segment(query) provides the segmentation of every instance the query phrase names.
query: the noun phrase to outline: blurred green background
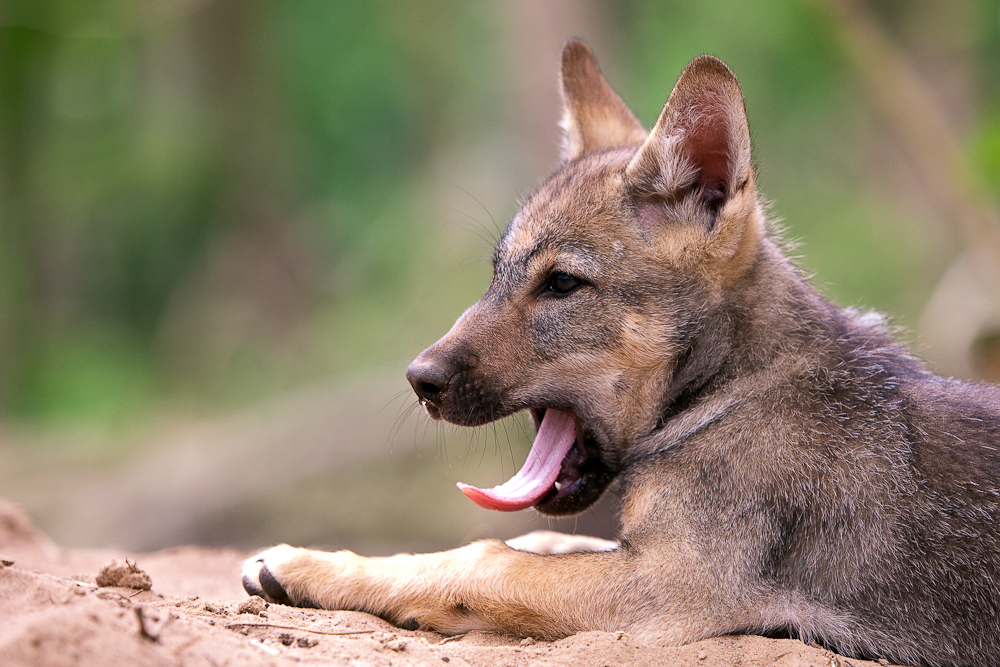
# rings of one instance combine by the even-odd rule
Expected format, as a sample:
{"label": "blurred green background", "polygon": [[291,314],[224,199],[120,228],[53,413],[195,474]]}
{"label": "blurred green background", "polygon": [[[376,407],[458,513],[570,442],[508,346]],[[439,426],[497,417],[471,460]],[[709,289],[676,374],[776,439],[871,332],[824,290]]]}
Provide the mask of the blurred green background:
{"label": "blurred green background", "polygon": [[[559,143],[556,75],[560,45],[574,35],[593,46],[610,81],[646,124],[652,124],[683,65],[699,53],[717,54],[738,74],[746,96],[761,186],[819,288],[839,302],[887,311],[917,348],[945,373],[991,376],[989,343],[999,329],[988,286],[975,311],[958,349],[938,349],[922,323],[954,319],[925,311],[937,289],[942,303],[957,303],[941,283],[969,243],[955,232],[955,207],[994,209],[1000,189],[1000,15],[995,1],[882,0],[866,3],[625,0],[461,2],[177,0],[1,0],[0,5],[0,493],[18,500],[56,540],[68,544],[118,543],[141,550],[183,541],[253,545],[277,540],[352,546],[359,549],[438,548],[471,537],[551,524],[534,516],[489,517],[454,491],[454,480],[498,484],[524,459],[528,439],[520,422],[468,432],[430,424],[415,408],[402,373],[409,360],[443,333],[489,282],[489,249],[517,204],[556,164]],[[941,202],[865,81],[865,66],[851,50],[859,15],[925,85],[956,140],[959,202]],[[615,527],[611,509],[590,523],[557,524],[608,532]]]}

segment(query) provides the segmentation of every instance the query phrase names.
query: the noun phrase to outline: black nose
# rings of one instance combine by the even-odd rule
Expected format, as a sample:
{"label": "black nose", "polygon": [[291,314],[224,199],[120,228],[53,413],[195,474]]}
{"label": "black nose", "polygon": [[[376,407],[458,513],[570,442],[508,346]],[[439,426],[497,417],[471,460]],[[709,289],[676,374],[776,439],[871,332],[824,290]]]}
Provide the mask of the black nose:
{"label": "black nose", "polygon": [[440,405],[441,396],[446,389],[450,378],[450,371],[448,367],[418,358],[407,367],[406,376],[412,387],[422,402],[426,402],[436,407]]}

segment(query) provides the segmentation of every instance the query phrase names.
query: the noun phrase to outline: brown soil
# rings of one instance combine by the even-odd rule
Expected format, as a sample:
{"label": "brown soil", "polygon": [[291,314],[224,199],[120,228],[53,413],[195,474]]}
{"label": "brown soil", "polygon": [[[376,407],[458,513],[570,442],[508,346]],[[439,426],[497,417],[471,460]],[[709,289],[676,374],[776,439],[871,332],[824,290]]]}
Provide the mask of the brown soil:
{"label": "brown soil", "polygon": [[[874,667],[874,663],[845,658],[795,640],[775,640],[752,636],[724,636],[673,649],[642,646],[623,633],[588,632],[550,643],[477,631],[455,639],[432,633],[404,631],[368,614],[299,609],[265,603],[244,593],[239,583],[239,566],[246,554],[235,550],[181,547],[144,554],[128,554],[111,550],[64,550],[48,541],[15,506],[0,499],[0,665],[203,665],[210,666],[318,664],[403,665],[570,665],[582,667],[629,664],[676,666]],[[111,559],[122,560],[120,583],[144,584],[137,571],[150,575],[152,590],[95,585],[96,576]]]}

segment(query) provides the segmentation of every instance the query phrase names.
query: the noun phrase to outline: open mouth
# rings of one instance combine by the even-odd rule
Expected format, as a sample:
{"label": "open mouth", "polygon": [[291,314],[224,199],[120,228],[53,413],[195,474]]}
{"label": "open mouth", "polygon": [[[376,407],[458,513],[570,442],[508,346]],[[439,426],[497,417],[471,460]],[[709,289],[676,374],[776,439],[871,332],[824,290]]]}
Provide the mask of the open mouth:
{"label": "open mouth", "polygon": [[[457,485],[473,502],[486,509],[511,512],[533,507],[549,514],[563,514],[582,509],[595,501],[610,480],[610,476],[589,449],[584,431],[577,415],[570,410],[551,408],[535,408],[530,411],[536,424],[536,437],[523,467],[505,483],[489,489],[482,489],[462,483]],[[597,482],[593,487],[587,488],[590,482]]]}

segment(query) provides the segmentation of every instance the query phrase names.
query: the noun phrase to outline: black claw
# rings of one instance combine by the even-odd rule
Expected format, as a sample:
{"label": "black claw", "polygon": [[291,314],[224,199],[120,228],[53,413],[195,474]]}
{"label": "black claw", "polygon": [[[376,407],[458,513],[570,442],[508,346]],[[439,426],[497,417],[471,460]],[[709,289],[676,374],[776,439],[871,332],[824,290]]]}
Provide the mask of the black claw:
{"label": "black claw", "polygon": [[254,596],[264,597],[264,592],[259,583],[250,577],[245,575],[242,579],[242,583],[245,590],[249,595]]}
{"label": "black claw", "polygon": [[268,598],[274,602],[287,605],[292,605],[291,601],[282,585],[277,580],[267,567],[263,564],[258,574],[259,583],[261,588]]}
{"label": "black claw", "polygon": [[415,631],[419,629],[420,626],[419,621],[415,618],[411,617],[406,619],[399,624],[399,627],[405,630]]}

